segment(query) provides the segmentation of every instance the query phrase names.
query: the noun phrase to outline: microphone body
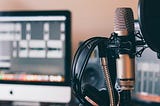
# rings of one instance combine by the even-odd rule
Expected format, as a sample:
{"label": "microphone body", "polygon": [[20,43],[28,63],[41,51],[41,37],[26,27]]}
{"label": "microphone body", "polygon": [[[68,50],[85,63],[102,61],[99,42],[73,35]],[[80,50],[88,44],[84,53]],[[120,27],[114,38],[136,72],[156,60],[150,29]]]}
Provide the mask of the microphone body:
{"label": "microphone body", "polygon": [[118,35],[120,43],[119,50],[119,56],[116,60],[117,74],[117,78],[118,84],[121,90],[132,90],[134,85],[135,75],[135,62],[134,55],[131,53],[135,51],[134,41],[135,43],[134,30],[134,22],[133,13],[131,9],[132,8],[117,8],[114,20],[114,32]]}
{"label": "microphone body", "polygon": [[[134,86],[135,78],[135,58],[130,56],[128,53],[123,53],[123,50],[122,50],[119,55],[120,56],[116,59],[117,75],[117,79],[119,86],[121,90],[132,90]],[[125,32],[127,31],[115,31],[115,33],[117,33],[119,37],[123,37],[127,36],[126,37],[130,35]]]}
{"label": "microphone body", "polygon": [[120,106],[129,106],[131,102],[131,90],[135,89],[134,88],[135,78],[135,61],[134,57],[135,49],[135,44],[134,27],[134,22],[133,13],[131,8],[117,8],[114,20],[114,31],[118,36],[119,45],[118,48],[118,58],[116,59],[117,75],[117,82],[116,86],[118,91],[120,95]]}

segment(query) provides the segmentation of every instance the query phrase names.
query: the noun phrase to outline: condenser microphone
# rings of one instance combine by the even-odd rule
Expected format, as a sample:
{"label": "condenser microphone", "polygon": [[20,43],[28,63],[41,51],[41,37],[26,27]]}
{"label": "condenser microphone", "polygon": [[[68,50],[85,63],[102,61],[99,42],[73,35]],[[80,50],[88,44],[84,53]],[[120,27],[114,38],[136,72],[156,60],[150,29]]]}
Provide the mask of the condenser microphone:
{"label": "condenser microphone", "polygon": [[135,74],[135,62],[134,55],[131,54],[135,51],[134,41],[135,43],[134,28],[134,20],[133,13],[131,8],[117,8],[115,12],[114,23],[114,32],[117,33],[119,40],[120,44],[119,49],[119,56],[116,60],[117,74],[117,82],[119,86],[120,90],[132,90],[134,86]]}

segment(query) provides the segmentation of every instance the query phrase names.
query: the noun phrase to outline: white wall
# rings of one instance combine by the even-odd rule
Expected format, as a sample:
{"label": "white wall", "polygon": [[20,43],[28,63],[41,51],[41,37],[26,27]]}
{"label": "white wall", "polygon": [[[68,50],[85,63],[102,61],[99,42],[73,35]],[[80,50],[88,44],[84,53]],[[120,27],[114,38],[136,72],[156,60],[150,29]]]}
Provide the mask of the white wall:
{"label": "white wall", "polygon": [[57,10],[61,9],[60,10],[66,9],[71,11],[72,13],[72,34],[73,54],[77,48],[78,44],[79,41],[87,39],[87,38],[99,35],[102,36],[110,36],[110,33],[113,32],[113,22],[114,12],[117,7],[121,7],[123,6],[132,8],[134,12],[135,18],[137,18],[137,8],[138,0],[0,0],[0,11],[6,10],[4,11],[17,10]]}

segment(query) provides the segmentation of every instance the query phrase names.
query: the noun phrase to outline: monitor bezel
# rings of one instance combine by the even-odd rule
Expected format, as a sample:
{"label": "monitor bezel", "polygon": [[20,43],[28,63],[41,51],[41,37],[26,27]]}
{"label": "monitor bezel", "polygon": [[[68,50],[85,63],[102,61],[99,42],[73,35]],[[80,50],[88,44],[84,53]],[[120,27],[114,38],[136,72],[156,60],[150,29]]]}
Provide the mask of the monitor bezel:
{"label": "monitor bezel", "polygon": [[67,27],[66,26],[65,35],[66,35],[65,38],[65,60],[64,58],[65,62],[64,66],[65,72],[65,81],[63,82],[45,82],[23,81],[14,81],[0,80],[0,84],[15,84],[36,85],[59,86],[70,86],[71,82],[70,84],[70,76],[71,60],[71,15],[70,11],[66,10],[47,10],[43,11],[0,11],[0,17],[12,17],[19,16],[17,17],[32,16],[65,16],[66,18],[65,23]]}

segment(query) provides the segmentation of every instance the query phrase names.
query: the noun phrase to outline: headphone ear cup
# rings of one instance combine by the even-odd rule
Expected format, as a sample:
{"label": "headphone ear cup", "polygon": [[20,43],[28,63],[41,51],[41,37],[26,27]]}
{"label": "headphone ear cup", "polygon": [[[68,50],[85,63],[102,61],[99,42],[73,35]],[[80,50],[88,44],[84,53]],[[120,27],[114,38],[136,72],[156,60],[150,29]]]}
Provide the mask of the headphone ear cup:
{"label": "headphone ear cup", "polygon": [[[108,100],[106,100],[108,97],[108,92],[106,90],[100,91],[94,87],[88,84],[87,84],[85,85],[84,86],[82,92],[85,98],[87,97],[88,98],[95,102],[97,104],[103,106],[101,105],[106,106],[108,105],[106,105]],[[87,101],[89,102],[88,99]],[[105,93],[107,94],[104,94]]]}

